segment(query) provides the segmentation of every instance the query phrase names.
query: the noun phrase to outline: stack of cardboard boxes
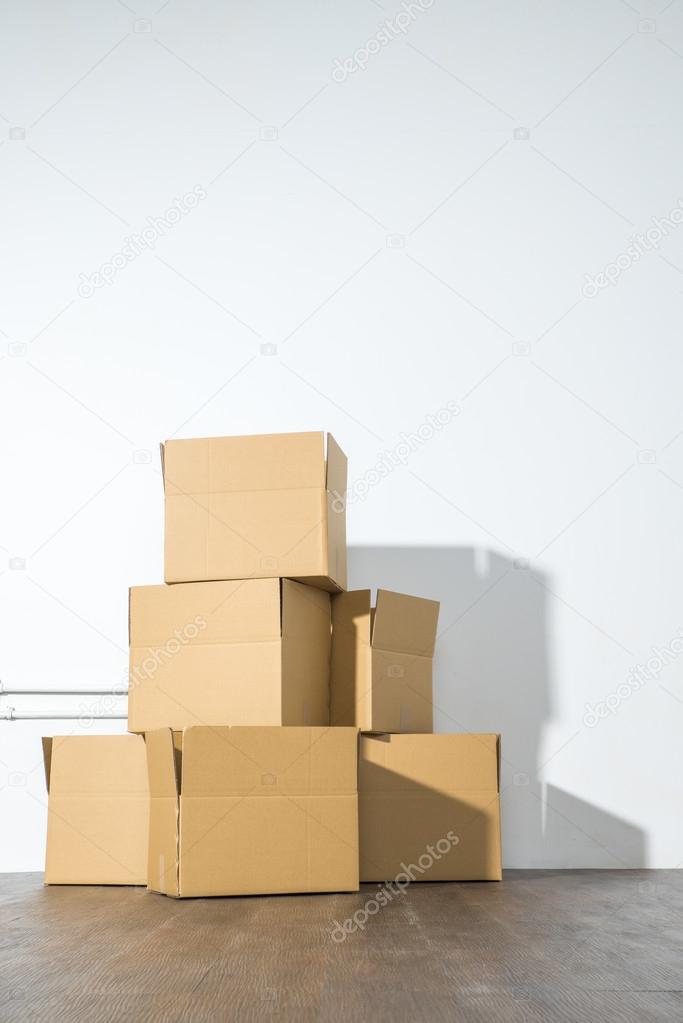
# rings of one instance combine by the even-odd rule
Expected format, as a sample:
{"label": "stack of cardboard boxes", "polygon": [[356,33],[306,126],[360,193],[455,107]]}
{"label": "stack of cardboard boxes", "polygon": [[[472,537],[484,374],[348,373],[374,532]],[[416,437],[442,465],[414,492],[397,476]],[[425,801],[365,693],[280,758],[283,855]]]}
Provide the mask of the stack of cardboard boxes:
{"label": "stack of cardboard boxes", "polygon": [[161,448],[165,498],[165,584],[131,588],[129,610],[130,664],[128,735],[70,736],[43,740],[49,799],[45,883],[146,884],[151,890],[176,897],[266,893],[356,891],[360,881],[500,879],[499,736],[433,733],[432,669],[439,605],[433,601],[380,590],[373,609],[369,590],[347,592],[345,506],[347,459],[330,434],[304,433],[170,441]]}

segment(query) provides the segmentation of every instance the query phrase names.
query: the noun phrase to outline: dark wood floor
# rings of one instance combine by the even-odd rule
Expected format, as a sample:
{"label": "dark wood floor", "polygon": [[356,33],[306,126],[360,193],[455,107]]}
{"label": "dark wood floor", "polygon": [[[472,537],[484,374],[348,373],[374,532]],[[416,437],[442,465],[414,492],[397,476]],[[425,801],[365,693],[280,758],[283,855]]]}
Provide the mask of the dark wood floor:
{"label": "dark wood floor", "polygon": [[129,888],[43,888],[41,874],[0,875],[0,1022],[191,1023],[228,1020],[379,1021],[561,1023],[644,1023],[683,1020],[683,871],[510,871],[502,884],[416,884],[368,919],[366,926],[336,943],[330,935],[335,919],[341,922],[370,900],[377,886],[367,884],[358,895],[277,897],[177,901]]}

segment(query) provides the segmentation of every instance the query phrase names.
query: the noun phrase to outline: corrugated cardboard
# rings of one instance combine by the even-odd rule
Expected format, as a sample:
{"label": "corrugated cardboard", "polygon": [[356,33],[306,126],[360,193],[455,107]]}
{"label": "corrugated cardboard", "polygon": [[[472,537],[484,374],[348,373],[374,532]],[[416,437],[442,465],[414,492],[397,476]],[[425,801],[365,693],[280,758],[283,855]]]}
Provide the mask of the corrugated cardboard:
{"label": "corrugated cardboard", "polygon": [[429,732],[433,731],[432,665],[439,609],[439,602],[382,590],[378,590],[376,609],[371,609],[371,590],[358,590],[335,595],[332,599],[333,636],[332,641],[330,722],[334,725],[354,725],[364,730],[395,732]]}
{"label": "corrugated cardboard", "polygon": [[180,734],[164,728],[146,734],[151,803],[148,888],[175,897],[358,890],[357,731],[349,728],[190,727]]}
{"label": "corrugated cardboard", "polygon": [[130,590],[130,684],[128,702],[128,728],[135,733],[165,727],[178,730],[191,725],[327,725],[329,721],[330,596],[327,592],[289,580],[256,579],[246,580],[135,587]]}
{"label": "corrugated cardboard", "polygon": [[149,793],[144,741],[142,737],[133,735],[81,736],[43,738],[43,748],[48,797],[48,816],[45,884],[99,884],[146,885],[148,847]]}
{"label": "corrugated cardboard", "polygon": [[346,457],[330,434],[320,432],[197,439],[169,440],[161,447],[165,494],[165,581],[170,582],[271,577],[291,577],[333,591],[346,589],[346,547],[345,498],[347,471]]}
{"label": "corrugated cardboard", "polygon": [[360,742],[359,771],[360,881],[386,881],[406,874],[414,881],[454,880],[500,880],[502,876],[499,797],[499,758],[500,736],[493,734],[421,734],[387,735],[363,735]]}

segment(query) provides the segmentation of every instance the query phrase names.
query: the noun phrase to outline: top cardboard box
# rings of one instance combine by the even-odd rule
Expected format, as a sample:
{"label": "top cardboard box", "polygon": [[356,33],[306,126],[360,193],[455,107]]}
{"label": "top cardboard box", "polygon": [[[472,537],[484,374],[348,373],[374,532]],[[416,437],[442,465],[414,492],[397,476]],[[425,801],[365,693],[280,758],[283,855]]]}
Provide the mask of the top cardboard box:
{"label": "top cardboard box", "polygon": [[288,577],[335,592],[347,588],[345,502],[347,459],[331,435],[318,432],[216,438],[171,440],[162,445],[162,465],[165,493],[165,579],[167,583],[234,579]]}

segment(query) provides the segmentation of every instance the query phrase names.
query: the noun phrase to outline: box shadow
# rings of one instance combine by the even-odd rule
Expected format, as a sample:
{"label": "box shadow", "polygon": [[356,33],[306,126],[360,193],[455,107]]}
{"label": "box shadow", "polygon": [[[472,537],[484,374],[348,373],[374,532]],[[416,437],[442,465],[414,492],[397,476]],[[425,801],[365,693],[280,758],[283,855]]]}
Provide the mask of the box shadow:
{"label": "box shadow", "polygon": [[484,548],[450,547],[349,546],[349,589],[381,587],[441,601],[441,609],[434,667],[434,730],[438,732],[500,732],[502,736],[501,792],[504,866],[519,868],[543,867],[634,868],[647,866],[647,837],[638,826],[540,779],[544,759],[549,759],[542,741],[559,704],[552,671],[553,653],[545,575],[526,563]]}

